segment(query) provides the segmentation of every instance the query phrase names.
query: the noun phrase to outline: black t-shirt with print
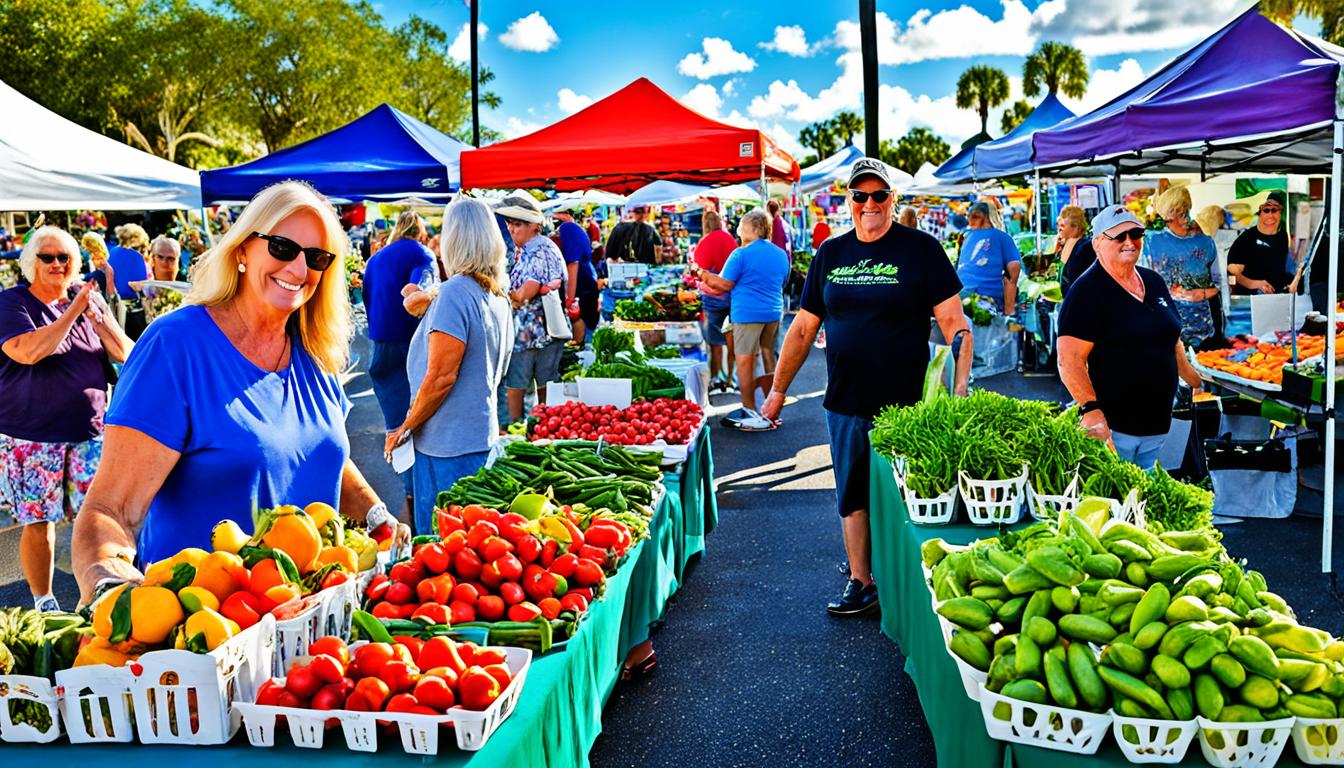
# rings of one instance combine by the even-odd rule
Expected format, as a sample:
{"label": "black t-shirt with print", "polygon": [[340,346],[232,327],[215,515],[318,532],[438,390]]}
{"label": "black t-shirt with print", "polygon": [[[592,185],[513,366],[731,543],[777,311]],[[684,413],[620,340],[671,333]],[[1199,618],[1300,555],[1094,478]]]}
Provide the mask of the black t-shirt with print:
{"label": "black t-shirt with print", "polygon": [[[1283,229],[1272,235],[1265,235],[1255,227],[1251,227],[1240,234],[1229,248],[1228,265],[1237,264],[1243,265],[1242,277],[1249,279],[1268,281],[1278,293],[1284,290],[1293,277],[1285,271],[1289,250],[1288,236]],[[1237,295],[1251,295],[1259,292],[1237,284],[1232,286],[1232,294]]]}
{"label": "black t-shirt with print", "polygon": [[958,293],[962,286],[951,263],[937,239],[921,231],[893,224],[888,232],[875,242],[860,242],[853,230],[823,243],[814,257],[803,290],[801,307],[823,319],[825,325],[828,384],[823,406],[829,411],[872,419],[883,406],[891,404],[909,405],[920,399],[929,358],[928,342],[933,307]]}
{"label": "black t-shirt with print", "polygon": [[1058,334],[1091,342],[1094,346],[1087,360],[1088,373],[1103,413],[1111,430],[1138,437],[1164,434],[1169,430],[1172,407],[1177,387],[1177,370],[1174,351],[1182,327],[1164,279],[1151,269],[1137,268],[1146,289],[1143,303],[1128,292],[1100,265],[1094,265],[1075,280],[1060,309]]}

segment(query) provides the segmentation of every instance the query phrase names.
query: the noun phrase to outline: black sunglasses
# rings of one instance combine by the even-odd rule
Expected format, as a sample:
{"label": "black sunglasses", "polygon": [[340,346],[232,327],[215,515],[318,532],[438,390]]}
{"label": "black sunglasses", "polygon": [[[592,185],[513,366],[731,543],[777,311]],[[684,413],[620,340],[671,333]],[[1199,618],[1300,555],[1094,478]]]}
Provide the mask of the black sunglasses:
{"label": "black sunglasses", "polygon": [[1136,227],[1123,231],[1114,237],[1107,235],[1104,232],[1100,235],[1105,239],[1112,241],[1121,242],[1125,240],[1131,240],[1135,242],[1141,241],[1145,235],[1145,230],[1140,227]]}
{"label": "black sunglasses", "polygon": [[277,260],[287,262],[292,261],[302,252],[305,257],[306,264],[312,270],[321,272],[328,268],[337,257],[324,249],[314,247],[304,248],[297,243],[283,236],[262,234],[258,232],[252,232],[253,236],[267,241],[269,255]]}
{"label": "black sunglasses", "polygon": [[877,204],[885,203],[892,195],[891,189],[882,189],[871,192],[859,190],[850,190],[850,198],[857,204],[866,204],[870,198]]}
{"label": "black sunglasses", "polygon": [[48,265],[56,262],[63,265],[69,263],[70,259],[69,255],[65,253],[53,254],[45,253],[41,253],[36,256],[41,262]]}
{"label": "black sunglasses", "polygon": [[1276,214],[1281,213],[1282,209],[1276,206],[1271,207],[1263,207],[1259,209],[1259,214]]}

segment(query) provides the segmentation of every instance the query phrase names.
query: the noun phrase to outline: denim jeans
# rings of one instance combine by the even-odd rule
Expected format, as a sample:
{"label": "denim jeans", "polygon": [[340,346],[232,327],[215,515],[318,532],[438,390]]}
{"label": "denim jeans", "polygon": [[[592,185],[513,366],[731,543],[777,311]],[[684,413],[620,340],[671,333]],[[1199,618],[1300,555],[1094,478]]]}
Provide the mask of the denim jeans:
{"label": "denim jeans", "polygon": [[1135,436],[1112,431],[1112,439],[1119,457],[1136,465],[1145,470],[1152,469],[1156,464],[1158,455],[1166,439],[1166,435]]}
{"label": "denim jeans", "polygon": [[458,479],[475,474],[485,463],[490,451],[485,451],[452,457],[434,457],[416,451],[414,464],[411,470],[414,486],[414,534],[419,535],[432,533],[433,513],[439,491],[447,491]]}

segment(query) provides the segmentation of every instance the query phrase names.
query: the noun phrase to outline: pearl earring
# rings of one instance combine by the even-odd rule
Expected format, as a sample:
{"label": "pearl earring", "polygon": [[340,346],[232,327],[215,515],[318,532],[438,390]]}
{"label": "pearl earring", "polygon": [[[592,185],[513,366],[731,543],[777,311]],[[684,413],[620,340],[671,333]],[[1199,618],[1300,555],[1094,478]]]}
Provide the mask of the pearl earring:
{"label": "pearl earring", "polygon": [[239,273],[243,273],[246,271],[246,267],[244,263],[239,263],[237,268]]}

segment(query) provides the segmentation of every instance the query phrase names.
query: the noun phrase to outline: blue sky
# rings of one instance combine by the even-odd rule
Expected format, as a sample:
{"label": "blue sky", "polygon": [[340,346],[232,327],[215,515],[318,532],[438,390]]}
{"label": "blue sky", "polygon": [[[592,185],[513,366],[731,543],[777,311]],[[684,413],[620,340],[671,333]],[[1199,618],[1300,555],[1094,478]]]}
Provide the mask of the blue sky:
{"label": "blue sky", "polygon": [[[497,74],[490,87],[503,98],[501,108],[483,112],[482,123],[513,137],[547,125],[643,76],[704,113],[731,122],[756,125],[801,157],[796,139],[799,128],[847,108],[862,114],[862,85],[858,49],[857,0],[638,3],[598,0],[567,4],[550,0],[479,0],[485,33],[480,41],[481,64]],[[957,75],[971,64],[987,63],[1005,70],[1019,99],[1022,59],[1044,40],[1067,41],[1084,51],[1093,74],[1088,94],[1082,100],[1065,102],[1076,111],[1096,107],[1123,91],[1251,5],[1251,0],[1201,0],[1197,13],[1169,0],[956,0],[926,3],[878,1],[882,138],[900,138],[910,127],[924,125],[956,144],[979,130],[974,112],[956,109],[953,100]],[[374,5],[391,24],[413,13],[434,21],[456,37],[455,51],[466,57],[468,9],[462,0],[381,0]],[[990,132],[998,136],[999,111],[990,117]]]}

